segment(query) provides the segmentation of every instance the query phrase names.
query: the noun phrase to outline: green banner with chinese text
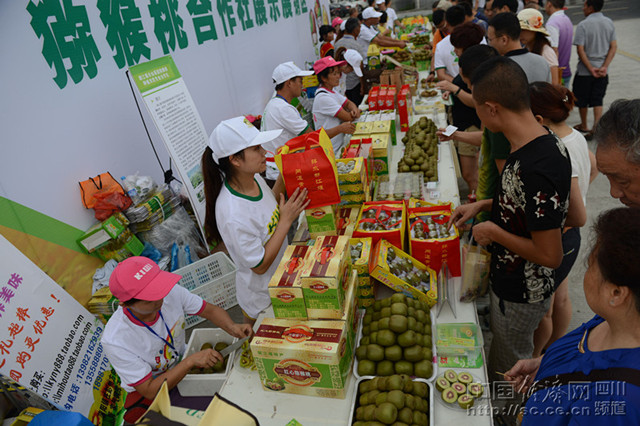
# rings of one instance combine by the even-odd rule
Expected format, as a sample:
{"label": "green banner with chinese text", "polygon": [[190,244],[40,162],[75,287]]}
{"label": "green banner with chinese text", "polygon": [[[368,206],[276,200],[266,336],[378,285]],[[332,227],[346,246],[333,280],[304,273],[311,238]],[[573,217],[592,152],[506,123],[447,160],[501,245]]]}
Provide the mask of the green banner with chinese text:
{"label": "green banner with chinese text", "polygon": [[181,76],[171,56],[168,55],[157,59],[130,67],[130,72],[133,79],[141,94],[172,81],[181,77]]}

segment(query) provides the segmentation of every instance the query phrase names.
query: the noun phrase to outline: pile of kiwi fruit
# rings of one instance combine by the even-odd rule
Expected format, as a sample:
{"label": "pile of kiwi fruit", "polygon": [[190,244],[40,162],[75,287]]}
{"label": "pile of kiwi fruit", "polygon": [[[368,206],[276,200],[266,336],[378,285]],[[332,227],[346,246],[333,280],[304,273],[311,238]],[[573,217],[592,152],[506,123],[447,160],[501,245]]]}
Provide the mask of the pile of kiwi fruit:
{"label": "pile of kiwi fruit", "polygon": [[387,377],[376,377],[370,380],[360,381],[353,426],[377,425],[381,424],[390,425],[429,425],[429,388],[426,383],[418,381],[412,381],[408,375],[394,375]]}
{"label": "pile of kiwi fruit", "polygon": [[358,367],[357,371],[359,376],[390,376],[396,374],[402,374],[428,379],[433,375],[433,364],[431,320],[429,308],[426,303],[409,298],[401,293],[397,293],[388,298],[377,301],[371,306],[366,309],[363,319],[362,337],[356,350],[356,357],[358,361]]}
{"label": "pile of kiwi fruit", "polygon": [[445,403],[452,404],[458,404],[463,409],[467,409],[473,406],[475,399],[481,397],[484,392],[484,388],[481,383],[473,382],[473,376],[469,373],[464,371],[459,373],[449,369],[444,372],[443,375],[437,378],[435,384],[437,390],[441,392],[442,399]]}
{"label": "pile of kiwi fruit", "polygon": [[[223,361],[218,361],[214,366],[205,368],[198,367],[194,367],[189,370],[188,374],[209,374],[224,373],[227,366],[228,354]],[[230,345],[225,342],[219,342],[214,345],[211,343],[207,342],[202,345],[200,350],[213,349],[218,352],[222,351],[224,349]]]}
{"label": "pile of kiwi fruit", "polygon": [[411,54],[406,50],[398,50],[393,56],[394,59],[399,62],[403,62],[410,61],[412,58]]}
{"label": "pile of kiwi fruit", "polygon": [[430,60],[432,55],[430,50],[420,49],[416,49],[413,53],[413,59],[416,61],[425,61]]}
{"label": "pile of kiwi fruit", "polygon": [[407,172],[423,172],[425,182],[434,181],[438,181],[437,157],[438,159],[438,138],[436,134],[437,128],[433,121],[423,116],[415,123],[410,128],[401,141],[405,144],[405,149],[403,157],[398,163],[398,173]]}
{"label": "pile of kiwi fruit", "polygon": [[429,45],[430,41],[429,39],[429,35],[425,34],[419,34],[421,35],[416,35],[410,38],[410,42],[414,44],[415,45]]}

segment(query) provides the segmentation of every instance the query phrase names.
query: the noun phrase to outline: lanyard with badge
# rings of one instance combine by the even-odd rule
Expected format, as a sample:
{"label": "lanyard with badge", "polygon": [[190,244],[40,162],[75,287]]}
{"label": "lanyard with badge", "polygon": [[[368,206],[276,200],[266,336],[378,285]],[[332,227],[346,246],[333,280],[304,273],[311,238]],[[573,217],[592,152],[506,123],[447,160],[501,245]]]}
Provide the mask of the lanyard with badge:
{"label": "lanyard with badge", "polygon": [[143,324],[151,333],[161,340],[175,352],[177,353],[179,358],[182,355],[177,352],[174,346],[174,342],[172,334],[165,320],[164,319],[161,311],[159,311],[159,315],[163,322],[165,326],[167,333],[169,337],[169,341],[163,338],[154,331],[146,322],[142,321],[134,315],[132,311],[128,307],[127,310],[131,316],[139,322]]}
{"label": "lanyard with badge", "polygon": [[289,104],[289,103],[286,98],[285,98],[281,95],[280,94],[276,94],[276,96],[274,97],[282,99],[284,102],[285,100],[285,103]]}

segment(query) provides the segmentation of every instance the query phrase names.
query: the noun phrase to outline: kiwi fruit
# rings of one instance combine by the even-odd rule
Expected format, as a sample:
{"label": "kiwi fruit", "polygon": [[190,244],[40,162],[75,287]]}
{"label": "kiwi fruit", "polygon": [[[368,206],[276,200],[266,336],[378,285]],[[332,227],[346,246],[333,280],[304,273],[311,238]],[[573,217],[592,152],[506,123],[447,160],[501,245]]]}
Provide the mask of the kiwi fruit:
{"label": "kiwi fruit", "polygon": [[474,399],[472,396],[468,395],[464,394],[466,395],[461,395],[459,396],[457,401],[459,406],[463,409],[467,409],[474,405]]}
{"label": "kiwi fruit", "polygon": [[481,383],[470,383],[467,387],[469,394],[475,398],[479,398],[483,393],[484,389]]}
{"label": "kiwi fruit", "polygon": [[444,372],[444,377],[452,384],[456,382],[457,382],[457,375],[454,370],[449,369]]}
{"label": "kiwi fruit", "polygon": [[460,372],[458,375],[458,381],[463,384],[467,385],[473,381],[473,378],[469,373],[465,372]]}
{"label": "kiwi fruit", "polygon": [[459,395],[467,394],[466,393],[467,389],[466,385],[462,384],[463,383],[456,382],[451,385],[451,388]]}
{"label": "kiwi fruit", "polygon": [[444,402],[451,404],[456,402],[458,397],[458,395],[454,389],[453,391],[453,389],[449,387],[445,389],[442,392],[441,396]]}

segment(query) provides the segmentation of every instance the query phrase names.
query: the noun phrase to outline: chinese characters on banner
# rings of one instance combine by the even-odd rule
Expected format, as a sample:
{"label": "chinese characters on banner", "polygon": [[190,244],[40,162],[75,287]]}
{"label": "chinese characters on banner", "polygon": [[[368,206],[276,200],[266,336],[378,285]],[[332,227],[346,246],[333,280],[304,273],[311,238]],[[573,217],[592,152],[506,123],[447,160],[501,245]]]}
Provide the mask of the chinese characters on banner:
{"label": "chinese characters on banner", "polygon": [[[148,0],[144,2],[132,0],[99,0],[87,3],[76,0],[29,0],[26,9],[30,17],[30,24],[36,36],[42,40],[42,54],[48,65],[55,73],[53,80],[60,89],[65,88],[70,80],[75,84],[81,83],[85,75],[91,80],[98,75],[98,62],[104,57],[98,49],[90,23],[89,16],[96,16],[106,32],[106,40],[111,50],[110,54],[118,68],[136,65],[145,59],[150,60],[152,53],[148,40],[153,37],[159,44],[164,55],[189,46],[189,41],[195,39],[199,45],[215,41],[222,37],[230,37],[237,33],[294,17],[308,14],[307,0],[214,0]],[[148,14],[152,21],[143,21],[143,13]],[[185,23],[186,19],[191,22],[187,30]]]}
{"label": "chinese characters on banner", "polygon": [[79,412],[98,424],[107,418],[116,419],[122,408],[125,393],[118,385],[117,377],[111,373],[111,367],[99,341],[103,328],[99,321],[2,236],[0,236],[0,251],[4,254],[0,259],[0,361],[0,374],[7,376],[26,388],[38,394],[59,408]]}

